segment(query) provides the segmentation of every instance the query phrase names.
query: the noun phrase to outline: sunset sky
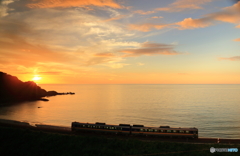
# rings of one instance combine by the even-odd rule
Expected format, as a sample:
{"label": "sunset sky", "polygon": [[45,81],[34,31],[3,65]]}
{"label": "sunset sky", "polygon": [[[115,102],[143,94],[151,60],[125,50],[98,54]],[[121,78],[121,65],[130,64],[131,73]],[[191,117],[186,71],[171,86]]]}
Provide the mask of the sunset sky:
{"label": "sunset sky", "polygon": [[232,0],[0,0],[0,71],[16,76],[23,81],[33,80],[40,84],[140,84],[240,84],[240,2]]}

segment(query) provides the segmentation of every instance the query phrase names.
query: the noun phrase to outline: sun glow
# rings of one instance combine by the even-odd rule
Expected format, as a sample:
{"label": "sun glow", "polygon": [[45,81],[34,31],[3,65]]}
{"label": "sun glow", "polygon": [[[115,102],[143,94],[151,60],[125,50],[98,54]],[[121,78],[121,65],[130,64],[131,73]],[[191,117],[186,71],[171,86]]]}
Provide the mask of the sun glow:
{"label": "sun glow", "polygon": [[38,81],[42,79],[40,76],[36,75],[31,79],[36,82],[37,81]]}

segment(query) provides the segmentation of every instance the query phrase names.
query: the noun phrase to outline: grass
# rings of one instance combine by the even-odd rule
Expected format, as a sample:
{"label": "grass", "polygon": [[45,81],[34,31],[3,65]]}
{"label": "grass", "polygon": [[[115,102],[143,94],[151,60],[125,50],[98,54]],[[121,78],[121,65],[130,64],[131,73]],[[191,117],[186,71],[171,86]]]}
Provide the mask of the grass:
{"label": "grass", "polygon": [[188,156],[193,155],[197,156],[214,155],[237,155],[240,153],[210,153],[210,147],[221,148],[236,148],[240,149],[240,145],[207,144],[176,143],[169,142],[153,141],[144,141],[133,139],[121,139],[113,138],[109,139],[104,137],[93,136],[57,134],[31,130],[27,129],[4,127],[0,127],[0,155],[6,156],[10,155],[23,156],[71,156],[75,155],[79,156],[107,156],[142,155],[150,155],[154,156],[159,155],[181,155]]}

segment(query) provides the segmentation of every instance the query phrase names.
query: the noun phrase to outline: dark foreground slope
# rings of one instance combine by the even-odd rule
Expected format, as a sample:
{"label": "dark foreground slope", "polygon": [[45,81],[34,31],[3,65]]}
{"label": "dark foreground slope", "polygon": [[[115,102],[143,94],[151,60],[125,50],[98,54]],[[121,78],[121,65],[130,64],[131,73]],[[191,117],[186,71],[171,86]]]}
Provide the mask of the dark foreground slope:
{"label": "dark foreground slope", "polygon": [[58,95],[62,95],[64,93],[59,93],[55,91],[47,91],[38,86],[35,82],[31,81],[25,82],[23,82],[16,77],[2,72],[0,72],[0,103],[7,102],[16,102],[34,100],[38,100],[42,98],[42,97]]}
{"label": "dark foreground slope", "polygon": [[150,155],[154,156],[159,155],[181,155],[188,156],[193,155],[197,156],[216,155],[236,155],[240,153],[210,153],[210,147],[221,148],[236,148],[240,149],[240,145],[204,144],[178,143],[167,142],[153,141],[144,141],[133,139],[108,138],[99,136],[79,135],[56,134],[52,133],[43,132],[35,131],[27,129],[4,127],[0,126],[0,141],[0,153],[6,156],[10,155],[27,156],[36,156],[40,155],[45,156],[73,156],[77,155],[86,156],[115,156],[134,155],[132,156]]}

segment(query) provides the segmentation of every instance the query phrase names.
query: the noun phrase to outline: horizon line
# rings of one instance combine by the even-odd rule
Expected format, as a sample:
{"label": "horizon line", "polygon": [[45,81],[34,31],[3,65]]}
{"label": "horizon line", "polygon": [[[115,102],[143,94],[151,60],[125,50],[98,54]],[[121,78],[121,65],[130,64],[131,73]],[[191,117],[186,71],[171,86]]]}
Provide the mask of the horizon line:
{"label": "horizon line", "polygon": [[36,83],[39,85],[240,85],[240,83],[238,84],[159,84],[161,83],[157,84],[158,83],[154,84],[146,84],[148,83],[140,84],[136,83],[136,84],[132,83],[126,84],[128,83],[122,84],[117,84],[119,83],[113,84],[99,84],[101,83],[97,84],[93,84],[95,83],[90,84],[89,82],[89,84],[83,83],[69,84],[65,83],[67,84],[63,83]]}

